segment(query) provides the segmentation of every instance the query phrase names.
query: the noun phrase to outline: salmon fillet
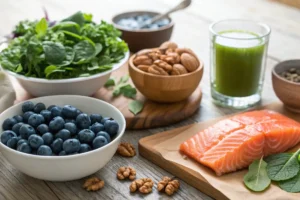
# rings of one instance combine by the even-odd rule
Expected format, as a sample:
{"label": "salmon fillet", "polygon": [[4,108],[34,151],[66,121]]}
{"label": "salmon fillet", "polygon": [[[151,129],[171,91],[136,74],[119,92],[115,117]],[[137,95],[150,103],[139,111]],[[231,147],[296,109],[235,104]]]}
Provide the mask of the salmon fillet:
{"label": "salmon fillet", "polygon": [[230,172],[245,168],[255,160],[268,155],[285,151],[300,142],[300,124],[297,122],[273,111],[263,110],[261,111],[255,111],[239,114],[228,119],[222,120],[195,135],[180,145],[180,151],[202,164],[209,167],[215,171],[218,176]]}

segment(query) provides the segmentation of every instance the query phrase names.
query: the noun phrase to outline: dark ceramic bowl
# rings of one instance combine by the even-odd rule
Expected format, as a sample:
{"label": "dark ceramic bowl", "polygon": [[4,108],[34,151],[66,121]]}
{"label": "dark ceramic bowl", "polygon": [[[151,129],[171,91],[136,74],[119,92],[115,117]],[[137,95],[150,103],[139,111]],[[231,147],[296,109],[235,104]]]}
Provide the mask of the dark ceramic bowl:
{"label": "dark ceramic bowl", "polygon": [[122,37],[121,37],[128,45],[131,52],[136,52],[140,50],[145,49],[157,47],[161,45],[164,42],[169,40],[173,31],[174,23],[170,17],[167,18],[170,20],[170,23],[157,29],[149,29],[131,30],[125,27],[118,25],[117,22],[122,19],[136,16],[146,14],[153,16],[154,16],[160,13],[155,12],[145,11],[134,11],[132,12],[128,12],[116,15],[117,16],[113,17],[112,21],[115,27],[121,31],[122,31]]}
{"label": "dark ceramic bowl", "polygon": [[281,73],[288,70],[292,68],[300,69],[300,60],[288,60],[279,63],[273,68],[272,75],[272,81],[274,90],[277,96],[284,104],[289,110],[298,113],[300,113],[300,83],[296,83],[288,80],[280,76]]}

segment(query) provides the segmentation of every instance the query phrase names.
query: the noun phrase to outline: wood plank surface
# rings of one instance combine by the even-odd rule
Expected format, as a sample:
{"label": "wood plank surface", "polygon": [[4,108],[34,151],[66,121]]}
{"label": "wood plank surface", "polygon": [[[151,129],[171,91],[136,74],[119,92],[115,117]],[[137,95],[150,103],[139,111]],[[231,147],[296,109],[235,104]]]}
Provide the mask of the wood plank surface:
{"label": "wood plank surface", "polygon": [[[211,22],[222,19],[231,18],[246,18],[261,21],[270,25],[272,29],[264,88],[262,95],[263,99],[261,104],[269,103],[277,99],[273,92],[271,80],[271,68],[279,61],[292,58],[299,58],[300,30],[300,12],[296,9],[267,0],[242,1],[238,0],[194,0],[192,4],[188,9],[171,15],[175,23],[172,39],[180,45],[192,48],[205,64],[204,74],[200,85],[203,90],[203,96],[199,110],[191,117],[175,125],[147,130],[127,131],[122,140],[131,142],[137,149],[138,139],[157,133],[201,121],[207,120],[238,111],[231,109],[218,107],[212,103],[210,95],[209,72],[209,36],[208,27]],[[0,199],[30,199],[41,199],[45,200],[58,199],[68,199],[72,200],[81,199],[203,199],[207,200],[211,198],[181,180],[181,189],[171,198],[154,190],[151,194],[143,196],[138,194],[130,194],[128,189],[130,182],[120,183],[116,178],[116,172],[119,166],[128,165],[136,168],[139,177],[151,177],[156,183],[164,175],[173,176],[154,164],[138,155],[131,159],[116,156],[100,171],[95,174],[105,180],[106,185],[101,191],[92,193],[87,192],[82,189],[83,180],[62,183],[52,182],[46,182],[34,179],[22,174],[15,169],[0,156]],[[51,19],[59,19],[69,15],[79,10],[93,14],[96,21],[102,19],[110,21],[113,15],[126,11],[135,10],[151,10],[161,12],[165,11],[174,6],[180,0],[128,0],[124,1],[116,0],[24,0],[14,1],[2,0],[0,4],[0,36],[7,35],[17,22],[26,18],[35,19],[43,16],[42,5],[46,8]],[[23,93],[18,89],[17,96],[19,100]]]}

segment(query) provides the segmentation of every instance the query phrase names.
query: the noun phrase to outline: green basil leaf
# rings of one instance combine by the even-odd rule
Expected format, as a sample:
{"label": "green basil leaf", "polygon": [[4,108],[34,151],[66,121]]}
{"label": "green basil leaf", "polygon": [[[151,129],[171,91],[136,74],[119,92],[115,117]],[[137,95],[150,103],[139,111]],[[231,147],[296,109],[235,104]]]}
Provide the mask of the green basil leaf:
{"label": "green basil leaf", "polygon": [[136,89],[132,87],[132,86],[128,84],[129,85],[126,85],[120,88],[120,92],[126,97],[130,98],[134,98],[136,97],[136,93],[137,93]]}
{"label": "green basil leaf", "polygon": [[74,46],[75,56],[75,64],[82,64],[88,62],[94,55],[96,51],[95,46],[88,41],[86,40],[84,40],[78,43]]}
{"label": "green basil leaf", "polygon": [[256,192],[264,191],[271,183],[270,177],[269,179],[266,169],[267,165],[267,163],[261,158],[260,160],[256,160],[249,166],[249,170],[247,174],[244,177],[244,183],[248,189],[249,189]]}
{"label": "green basil leaf", "polygon": [[65,48],[62,44],[57,42],[56,42],[47,41],[43,42],[43,47],[45,54],[45,58],[49,64],[55,65],[58,64],[62,64],[66,57],[66,52]]}
{"label": "green basil leaf", "polygon": [[36,25],[35,30],[38,36],[39,37],[44,36],[46,33],[48,26],[48,24],[45,18],[42,18]]}
{"label": "green basil leaf", "polygon": [[295,153],[294,154],[288,153],[284,153],[273,155],[270,156],[266,158],[267,164],[268,162],[267,171],[268,175],[270,179],[276,181],[280,181],[287,180],[296,176],[300,170],[300,166],[298,160],[298,156],[300,149]]}
{"label": "green basil leaf", "polygon": [[104,85],[106,87],[115,86],[115,79],[112,77],[110,77],[106,82]]}
{"label": "green basil leaf", "polygon": [[280,181],[278,185],[279,185],[280,188],[288,192],[295,193],[296,193],[300,192],[300,171],[296,176],[292,178],[285,181]]}
{"label": "green basil leaf", "polygon": [[128,106],[129,110],[135,115],[141,112],[143,108],[143,106],[144,106],[142,102],[137,100],[133,100],[135,101],[131,101]]}
{"label": "green basil leaf", "polygon": [[80,11],[79,11],[74,14],[62,20],[62,22],[69,21],[74,22],[81,26],[84,24],[85,20],[82,12]]}

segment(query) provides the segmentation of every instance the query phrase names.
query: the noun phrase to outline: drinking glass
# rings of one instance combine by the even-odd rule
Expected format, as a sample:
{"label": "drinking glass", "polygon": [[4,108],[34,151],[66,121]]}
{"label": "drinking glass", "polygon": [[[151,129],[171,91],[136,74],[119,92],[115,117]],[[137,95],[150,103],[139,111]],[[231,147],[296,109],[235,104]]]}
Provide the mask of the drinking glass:
{"label": "drinking glass", "polygon": [[271,30],[267,25],[253,21],[243,20],[224,20],[212,24],[210,27],[210,66],[211,94],[215,103],[224,106],[240,109],[247,108],[254,105],[260,101],[262,88],[264,79],[266,60],[269,38]]}

